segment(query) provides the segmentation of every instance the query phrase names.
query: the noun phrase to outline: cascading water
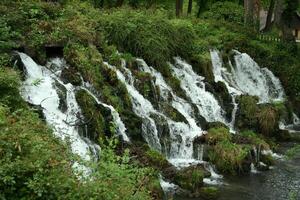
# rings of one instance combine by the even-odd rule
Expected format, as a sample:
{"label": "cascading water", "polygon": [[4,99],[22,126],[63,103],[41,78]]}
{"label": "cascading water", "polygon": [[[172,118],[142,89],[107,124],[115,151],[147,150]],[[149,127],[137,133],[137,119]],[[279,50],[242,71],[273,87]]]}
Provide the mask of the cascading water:
{"label": "cascading water", "polygon": [[114,122],[117,128],[117,133],[122,137],[123,141],[128,142],[130,142],[130,140],[126,133],[126,128],[123,122],[120,117],[118,112],[115,110],[113,106],[106,104],[100,101],[98,97],[92,92],[94,90],[92,86],[88,83],[84,83],[82,87],[79,87],[82,89],[86,91],[90,96],[94,98],[94,99],[97,103],[97,104],[101,105],[106,108],[110,110],[113,118],[113,122]]}
{"label": "cascading water", "polygon": [[238,108],[238,104],[236,102],[236,97],[243,94],[248,94],[254,96],[258,96],[260,103],[265,103],[273,101],[283,100],[285,95],[284,90],[278,78],[276,78],[272,72],[266,68],[260,68],[256,62],[247,54],[234,51],[235,55],[234,57],[235,65],[232,65],[231,61],[229,61],[229,65],[230,69],[225,68],[222,61],[219,51],[215,50],[211,50],[211,56],[213,68],[214,77],[215,82],[223,82],[226,86],[228,91],[232,98],[232,103],[234,107],[232,114],[232,120],[230,124],[230,127],[233,131],[235,122],[235,116]]}
{"label": "cascading water", "polygon": [[[99,148],[97,145],[91,145],[91,141],[89,145],[85,140],[80,137],[77,125],[80,120],[81,112],[75,98],[75,88],[70,84],[65,84],[54,74],[48,69],[46,67],[37,65],[30,57],[23,53],[19,53],[21,59],[26,69],[27,74],[21,90],[21,94],[25,100],[34,105],[41,106],[47,122],[53,129],[55,135],[63,140],[68,140],[70,142],[73,153],[80,155],[83,159],[87,161],[91,160],[91,153],[95,154]],[[66,97],[67,109],[64,113],[59,109],[60,105],[60,99],[55,87],[56,81],[66,89]],[[56,66],[60,66],[64,62],[54,59],[53,62]],[[60,73],[58,70],[56,73]]]}
{"label": "cascading water", "polygon": [[211,93],[205,90],[205,83],[203,82],[204,78],[198,75],[193,71],[192,66],[188,64],[179,58],[175,58],[175,65],[170,65],[174,76],[181,80],[181,87],[185,92],[192,102],[196,105],[199,110],[200,114],[209,122],[219,121],[227,124],[224,114],[225,114],[221,107],[219,103]]}
{"label": "cascading water", "polygon": [[126,71],[126,75],[125,75],[119,70],[115,67],[110,65],[107,63],[105,63],[108,67],[114,70],[117,74],[118,79],[125,84],[126,87],[129,94],[130,94],[133,105],[133,109],[134,113],[143,119],[142,130],[142,132],[143,136],[148,144],[153,148],[159,151],[161,151],[162,150],[160,142],[158,135],[158,131],[155,122],[153,118],[151,118],[151,114],[156,113],[158,112],[153,108],[152,104],[139,93],[135,88],[133,84],[134,84],[134,80],[132,75],[130,71],[125,67],[125,62],[122,62],[123,67],[121,68]]}
{"label": "cascading water", "polygon": [[[169,161],[177,166],[189,162],[195,162],[193,159],[193,141],[195,137],[202,135],[202,130],[197,124],[193,116],[193,112],[192,107],[187,101],[177,96],[173,91],[167,84],[161,74],[153,68],[148,66],[142,59],[136,59],[140,64],[140,69],[145,72],[149,73],[153,77],[155,78],[155,85],[159,87],[160,93],[161,98],[162,97],[163,101],[171,104],[173,108],[174,108],[180,113],[184,116],[188,124],[181,122],[175,122],[167,118],[168,124],[169,124],[172,143],[170,151]],[[181,137],[181,141],[178,141],[177,137]]]}
{"label": "cascading water", "polygon": [[256,62],[248,55],[234,50],[234,58],[235,64],[233,65],[229,60],[230,69],[226,69],[223,65],[223,63],[219,54],[221,54],[216,50],[212,50],[211,55],[213,66],[213,70],[216,82],[219,81],[223,82],[227,87],[229,93],[236,95],[247,94],[258,97],[261,103],[265,103],[273,101],[284,100],[285,93],[283,88],[278,78],[276,78],[272,72],[266,68],[260,68]]}

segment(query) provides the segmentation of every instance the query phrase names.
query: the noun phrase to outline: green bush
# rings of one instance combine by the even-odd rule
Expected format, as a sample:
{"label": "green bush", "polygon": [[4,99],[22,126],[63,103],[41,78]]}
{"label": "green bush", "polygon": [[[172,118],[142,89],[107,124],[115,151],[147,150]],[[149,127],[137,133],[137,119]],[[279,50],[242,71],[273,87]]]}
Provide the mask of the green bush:
{"label": "green bush", "polygon": [[224,2],[219,2],[215,3],[211,6],[209,10],[203,13],[203,17],[206,18],[218,20],[222,20],[230,22],[234,22],[240,24],[244,23],[243,22],[244,11],[243,6],[239,5],[236,3],[228,1],[222,1]]}
{"label": "green bush", "polygon": [[221,172],[234,174],[237,172],[244,172],[244,162],[247,162],[247,155],[248,157],[250,151],[249,147],[237,144],[235,144],[227,140],[226,140],[219,142],[213,146],[212,150],[209,151],[209,160],[216,165],[217,169],[221,171]]}

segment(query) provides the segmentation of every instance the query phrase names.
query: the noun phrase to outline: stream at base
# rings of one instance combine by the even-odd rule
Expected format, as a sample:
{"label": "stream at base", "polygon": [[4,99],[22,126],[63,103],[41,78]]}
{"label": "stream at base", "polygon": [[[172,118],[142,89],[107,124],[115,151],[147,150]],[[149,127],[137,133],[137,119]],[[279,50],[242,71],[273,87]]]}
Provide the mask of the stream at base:
{"label": "stream at base", "polygon": [[[298,153],[293,159],[289,160],[280,160],[276,162],[274,168],[268,171],[255,174],[252,173],[248,175],[235,177],[231,176],[224,176],[224,183],[220,188],[220,194],[221,194],[217,200],[300,200],[300,153]],[[283,153],[294,145],[290,143],[285,143],[281,145],[279,152]],[[174,200],[202,200],[202,198],[175,197]]]}

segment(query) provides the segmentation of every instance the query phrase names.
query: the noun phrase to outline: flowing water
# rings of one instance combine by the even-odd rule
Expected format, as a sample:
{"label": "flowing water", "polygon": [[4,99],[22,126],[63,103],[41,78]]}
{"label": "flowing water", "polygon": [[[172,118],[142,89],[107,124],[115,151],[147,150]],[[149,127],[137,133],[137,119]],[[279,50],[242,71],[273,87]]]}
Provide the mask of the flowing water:
{"label": "flowing water", "polygon": [[123,122],[120,117],[119,113],[115,110],[113,106],[106,104],[100,101],[98,97],[91,91],[95,91],[92,86],[88,83],[84,83],[82,87],[79,87],[82,89],[86,91],[90,96],[94,98],[94,99],[97,103],[97,104],[101,105],[106,108],[110,110],[113,118],[113,122],[115,123],[117,129],[117,133],[122,137],[122,140],[129,143],[130,141],[129,137],[127,136],[126,131],[127,130]]}
{"label": "flowing water", "polygon": [[[248,175],[242,176],[225,176],[223,180],[225,184],[219,186],[221,195],[215,200],[283,200],[300,200],[300,153],[296,157],[291,160],[286,160],[282,159],[278,160],[272,170],[264,172],[252,173]],[[175,197],[174,200],[203,200],[202,198]],[[293,144],[285,143],[287,144],[282,144],[281,148],[280,153],[284,153],[286,149],[291,147]]]}
{"label": "flowing water", "polygon": [[[55,74],[45,67],[37,65],[30,57],[23,53],[19,53],[21,59],[26,69],[26,79],[21,90],[22,95],[25,100],[34,105],[41,106],[47,122],[52,128],[55,135],[63,140],[67,140],[70,142],[73,153],[80,155],[83,159],[88,161],[91,160],[91,148],[93,153],[95,153],[98,146],[90,145],[79,135],[77,124],[81,121],[81,111],[75,99],[75,88],[70,84],[65,84],[57,78],[59,71]],[[56,82],[59,82],[66,90],[67,96],[66,100],[67,104],[67,109],[64,113],[60,108],[60,99],[55,86]],[[57,64],[63,63],[56,59],[54,63]]]}
{"label": "flowing water", "polygon": [[213,95],[205,89],[204,77],[199,76],[193,71],[192,66],[185,62],[179,58],[175,58],[175,65],[170,65],[174,76],[181,80],[181,88],[185,91],[186,95],[190,98],[191,102],[195,104],[199,110],[200,114],[209,122],[219,121],[222,122],[227,123],[225,118],[225,114],[219,103]]}
{"label": "flowing water", "polygon": [[220,54],[217,50],[212,50],[211,55],[213,66],[213,70],[215,77],[216,82],[220,81],[226,84],[229,94],[236,95],[246,94],[259,97],[260,103],[265,103],[274,101],[283,100],[285,95],[284,90],[278,78],[276,78],[272,72],[266,68],[261,68],[250,56],[245,53],[241,53],[237,51],[234,51],[234,65],[228,60],[230,68],[231,69],[227,69],[222,63],[227,61],[222,61]]}

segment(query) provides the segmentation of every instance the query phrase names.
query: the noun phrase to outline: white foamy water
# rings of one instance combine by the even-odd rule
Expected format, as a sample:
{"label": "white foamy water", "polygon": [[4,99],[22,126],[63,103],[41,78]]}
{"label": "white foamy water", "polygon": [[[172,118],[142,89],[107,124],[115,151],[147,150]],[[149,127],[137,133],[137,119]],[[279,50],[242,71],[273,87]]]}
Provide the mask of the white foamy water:
{"label": "white foamy water", "polygon": [[278,78],[276,78],[272,72],[266,68],[260,68],[258,64],[247,54],[234,51],[235,54],[234,59],[235,63],[233,64],[228,60],[230,69],[226,69],[223,64],[218,51],[212,49],[211,54],[213,66],[213,70],[215,77],[215,82],[220,81],[224,83],[227,87],[229,93],[237,95],[246,94],[259,97],[260,103],[265,103],[274,101],[283,100],[285,95],[284,90]]}
{"label": "white foamy water", "polygon": [[[75,88],[70,84],[64,84],[59,80],[57,79],[55,75],[46,68],[42,66],[37,65],[30,57],[23,53],[19,53],[21,59],[26,69],[27,74],[21,90],[21,94],[25,100],[34,105],[38,105],[42,107],[47,122],[53,129],[55,135],[63,140],[67,140],[70,142],[73,153],[80,155],[83,159],[88,161],[91,160],[91,148],[96,149],[99,147],[95,146],[91,146],[86,143],[80,136],[78,132],[78,128],[76,125],[80,119],[81,112],[75,98]],[[67,112],[62,112],[59,108],[59,102],[60,100],[55,87],[55,80],[65,87],[67,95],[66,99],[67,107]],[[55,60],[55,64],[59,65],[62,61]]]}
{"label": "white foamy water", "polygon": [[[164,103],[168,103],[180,113],[184,116],[188,124],[181,122],[175,122],[166,117],[170,130],[170,136],[172,141],[171,148],[169,154],[169,161],[176,166],[182,165],[180,164],[183,163],[197,162],[193,160],[193,141],[195,137],[202,135],[202,130],[197,124],[193,116],[193,110],[191,105],[185,100],[177,96],[173,91],[167,84],[162,76],[160,72],[149,66],[142,60],[138,59],[140,66],[141,70],[150,74],[155,80],[155,84],[159,89],[161,98]],[[180,136],[180,140],[176,139]]]}
{"label": "white foamy water", "polygon": [[213,95],[205,89],[205,83],[203,82],[204,78],[198,75],[193,71],[192,66],[188,64],[179,58],[175,58],[175,65],[170,65],[173,72],[173,75],[177,77],[181,82],[181,87],[185,92],[192,102],[196,105],[199,110],[200,114],[209,122],[219,121],[225,123],[227,123],[224,116],[224,112],[221,107],[219,103]]}
{"label": "white foamy water", "polygon": [[124,141],[129,142],[130,142],[130,140],[126,133],[126,129],[127,130],[123,122],[120,117],[118,112],[115,110],[113,106],[106,104],[100,101],[96,95],[92,93],[90,89],[88,88],[91,88],[91,85],[87,83],[85,83],[84,86],[81,87],[81,89],[85,90],[90,96],[94,98],[94,99],[97,103],[97,104],[101,105],[106,108],[110,110],[113,118],[113,122],[114,122],[117,128],[117,133],[121,136]]}
{"label": "white foamy water", "polygon": [[118,79],[123,83],[124,83],[131,98],[133,106],[133,109],[134,113],[143,119],[142,130],[142,132],[143,136],[148,144],[153,148],[159,151],[162,151],[160,142],[156,125],[154,120],[151,116],[151,114],[157,114],[157,112],[153,107],[153,105],[138,92],[135,88],[133,84],[134,84],[134,79],[130,70],[125,67],[125,62],[121,62],[123,63],[123,67],[122,68],[126,73],[125,75],[119,70],[114,66],[110,65],[107,63],[105,63],[108,67],[116,71]]}

